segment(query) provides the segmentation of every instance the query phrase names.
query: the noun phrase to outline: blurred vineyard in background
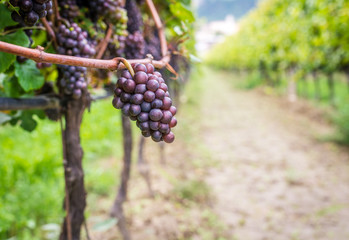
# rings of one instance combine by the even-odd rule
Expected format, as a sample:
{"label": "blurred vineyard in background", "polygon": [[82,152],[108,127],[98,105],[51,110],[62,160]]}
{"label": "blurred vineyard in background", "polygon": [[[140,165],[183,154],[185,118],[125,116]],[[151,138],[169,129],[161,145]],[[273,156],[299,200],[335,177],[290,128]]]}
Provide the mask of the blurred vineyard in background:
{"label": "blurred vineyard in background", "polygon": [[207,61],[214,67],[236,71],[242,78],[246,78],[245,87],[252,88],[262,84],[267,85],[287,93],[292,101],[299,96],[314,100],[322,105],[334,106],[336,115],[331,118],[337,124],[340,135],[340,141],[349,142],[349,93],[349,2],[344,0],[311,0],[282,1],[278,0],[266,0],[259,3],[258,7],[241,20],[240,31],[236,34],[227,38],[223,43],[216,46],[207,57]]}

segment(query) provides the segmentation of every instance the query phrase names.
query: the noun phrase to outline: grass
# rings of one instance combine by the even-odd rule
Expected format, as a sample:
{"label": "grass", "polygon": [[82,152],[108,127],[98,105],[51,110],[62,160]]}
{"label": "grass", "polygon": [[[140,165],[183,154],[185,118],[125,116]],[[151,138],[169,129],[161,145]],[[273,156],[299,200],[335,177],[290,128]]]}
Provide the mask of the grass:
{"label": "grass", "polygon": [[[48,224],[60,224],[63,215],[62,204],[64,193],[60,128],[58,123],[38,119],[38,128],[32,133],[25,132],[18,127],[4,126],[0,128],[0,144],[1,148],[0,159],[0,239],[6,239],[15,236],[19,239],[39,239],[42,233],[41,226]],[[108,194],[109,190],[117,184],[116,173],[119,164],[116,160],[110,166],[106,171],[100,164],[102,158],[121,158],[121,121],[119,112],[112,108],[109,100],[93,103],[91,110],[91,114],[85,113],[81,130],[81,139],[84,152],[84,166],[87,191],[99,195]]]}

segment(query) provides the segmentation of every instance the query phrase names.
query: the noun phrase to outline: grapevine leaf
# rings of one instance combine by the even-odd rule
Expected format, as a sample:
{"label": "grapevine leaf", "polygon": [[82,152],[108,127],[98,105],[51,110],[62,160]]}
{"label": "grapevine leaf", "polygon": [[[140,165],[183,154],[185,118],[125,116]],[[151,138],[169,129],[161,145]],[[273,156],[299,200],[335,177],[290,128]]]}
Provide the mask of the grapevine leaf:
{"label": "grapevine leaf", "polygon": [[[29,46],[29,42],[30,43],[28,38],[25,34],[23,30],[20,30],[16,32],[15,33],[3,36],[0,36],[0,41],[10,43],[21,46]],[[0,73],[3,72],[8,69],[11,64],[15,61],[16,57],[16,56],[11,54],[0,52]]]}
{"label": "grapevine leaf", "polygon": [[183,4],[179,2],[170,5],[170,10],[172,14],[176,16],[183,21],[188,22],[194,22],[195,20],[193,13]]}
{"label": "grapevine leaf", "polygon": [[0,4],[0,29],[4,29],[5,27],[10,26],[17,25],[18,23],[12,20],[11,15],[11,13],[4,4]]}
{"label": "grapevine leaf", "polygon": [[35,62],[31,60],[28,60],[21,64],[17,62],[15,62],[15,74],[18,78],[19,79],[19,83],[23,89],[27,92],[31,90],[35,90],[40,88],[43,86],[44,82],[44,78],[40,72],[36,67],[36,66]]}
{"label": "grapevine leaf", "polygon": [[21,87],[18,82],[18,80],[16,77],[12,76],[7,78],[3,81],[4,93],[5,91],[6,96],[11,97],[20,97],[20,96],[23,92],[22,88]]}
{"label": "grapevine leaf", "polygon": [[22,119],[20,126],[25,130],[31,132],[36,128],[37,124],[37,122],[33,119],[33,115],[31,111],[24,111],[21,116],[21,121]]}

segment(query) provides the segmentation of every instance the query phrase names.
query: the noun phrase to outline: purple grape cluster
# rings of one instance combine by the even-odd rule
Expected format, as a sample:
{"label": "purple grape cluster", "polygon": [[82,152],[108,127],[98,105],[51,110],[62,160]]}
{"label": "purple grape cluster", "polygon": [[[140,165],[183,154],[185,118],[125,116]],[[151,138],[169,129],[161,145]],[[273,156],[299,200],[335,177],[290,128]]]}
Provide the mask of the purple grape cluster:
{"label": "purple grape cluster", "polygon": [[[79,27],[76,23],[72,23],[70,28],[64,25],[60,25],[57,35],[58,51],[59,55],[60,54],[73,56],[84,57],[88,58],[95,55],[95,50],[92,44],[87,40],[88,34]],[[80,98],[84,89],[88,86],[85,80],[87,76],[87,69],[84,67],[78,67],[61,65],[59,66],[60,74],[60,85],[63,91],[67,95],[72,95],[76,99]]]}
{"label": "purple grape cluster", "polygon": [[141,32],[139,31],[134,32],[134,33],[127,36],[125,50],[125,55],[127,59],[140,59],[144,57],[145,51],[145,43],[144,38]]}
{"label": "purple grape cluster", "polygon": [[97,18],[103,18],[106,22],[114,24],[118,24],[116,23],[121,22],[127,23],[127,15],[125,9],[122,8],[123,2],[123,0],[88,0],[90,1],[82,0],[78,0],[77,3],[80,7],[87,7],[90,18],[95,22],[99,19]]}
{"label": "purple grape cluster", "polygon": [[79,8],[75,0],[61,0],[59,1],[60,11],[60,15],[64,18],[68,20],[72,20],[77,17],[78,17],[80,12],[79,13]]}
{"label": "purple grape cluster", "polygon": [[177,121],[175,117],[176,112],[176,108],[172,105],[172,101],[166,84],[160,73],[154,70],[154,65],[147,63],[149,64],[137,64],[133,67],[135,74],[133,78],[128,70],[123,70],[117,82],[114,92],[113,106],[117,109],[121,109],[123,115],[130,117],[131,120],[136,121],[137,126],[139,127],[144,137],[151,137],[156,142],[164,141],[167,143],[171,143],[174,141],[175,137],[171,129],[177,125]]}
{"label": "purple grape cluster", "polygon": [[40,18],[45,18],[48,13],[52,11],[52,1],[50,0],[10,0],[10,4],[15,7],[19,7],[19,12],[13,11],[11,16],[14,21],[21,23],[28,26],[33,26],[39,19]]}

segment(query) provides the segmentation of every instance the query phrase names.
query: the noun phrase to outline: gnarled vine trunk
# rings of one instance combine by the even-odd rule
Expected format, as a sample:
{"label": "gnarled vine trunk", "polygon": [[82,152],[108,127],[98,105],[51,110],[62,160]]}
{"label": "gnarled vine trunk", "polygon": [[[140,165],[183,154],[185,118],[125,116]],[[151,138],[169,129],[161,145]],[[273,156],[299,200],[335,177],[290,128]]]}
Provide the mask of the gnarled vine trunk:
{"label": "gnarled vine trunk", "polygon": [[65,122],[65,127],[62,134],[63,143],[65,180],[66,188],[66,194],[64,202],[64,208],[67,213],[62,227],[62,231],[60,236],[60,240],[79,240],[81,227],[84,221],[84,210],[86,206],[86,193],[84,185],[84,174],[82,166],[83,151],[80,142],[80,128],[84,111],[89,104],[90,98],[88,94],[84,94],[79,100],[68,100],[65,105],[65,110],[64,114]]}

